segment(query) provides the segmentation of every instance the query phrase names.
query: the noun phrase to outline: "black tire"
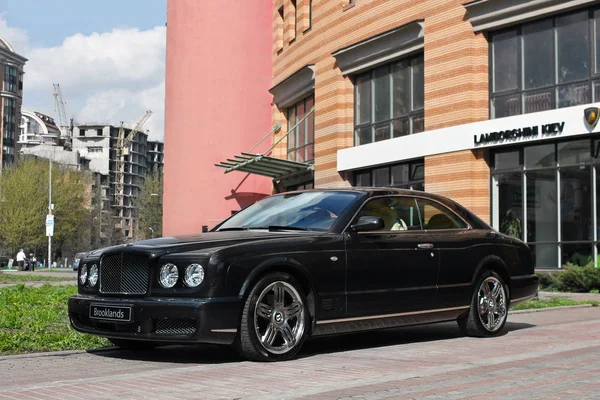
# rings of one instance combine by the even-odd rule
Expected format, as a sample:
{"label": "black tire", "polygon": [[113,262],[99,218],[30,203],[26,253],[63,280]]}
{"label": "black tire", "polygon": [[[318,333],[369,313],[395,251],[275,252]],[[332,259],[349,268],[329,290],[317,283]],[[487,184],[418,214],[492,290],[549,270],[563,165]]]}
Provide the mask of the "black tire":
{"label": "black tire", "polygon": [[[282,361],[292,359],[300,350],[307,336],[310,318],[305,295],[300,285],[291,275],[281,272],[275,272],[264,276],[254,285],[246,299],[241,316],[238,334],[235,341],[235,345],[236,349],[241,356],[249,360],[256,361]],[[260,323],[275,324],[275,319],[271,323],[259,318],[258,324],[256,321],[255,314],[258,301],[262,293],[272,285],[277,285],[277,282],[286,284],[293,288],[298,296],[301,303],[301,316],[296,317],[295,323],[303,323],[302,328],[298,325],[293,336],[300,336],[293,341],[294,345],[283,353],[275,353],[267,349],[262,343],[257,332],[260,328],[256,328]],[[273,337],[283,342],[282,333],[276,332]],[[276,317],[274,307],[271,312],[272,318]]]}
{"label": "black tire", "polygon": [[158,346],[159,344],[155,342],[143,341],[132,340],[122,339],[117,339],[109,338],[109,341],[119,348],[127,350],[150,350]]}
{"label": "black tire", "polygon": [[[502,277],[492,270],[486,270],[480,276],[475,285],[470,306],[468,313],[457,320],[459,327],[464,335],[475,337],[492,337],[501,334],[505,325],[507,319],[509,300],[509,293],[508,288]],[[504,309],[503,316],[497,324],[490,330],[482,320],[479,311],[479,297],[480,291],[484,282],[489,282],[494,280],[500,283],[502,287],[504,300],[502,306]],[[496,310],[497,305],[493,308],[489,309],[483,308],[490,313],[490,310]],[[486,323],[490,323],[489,318]]]}

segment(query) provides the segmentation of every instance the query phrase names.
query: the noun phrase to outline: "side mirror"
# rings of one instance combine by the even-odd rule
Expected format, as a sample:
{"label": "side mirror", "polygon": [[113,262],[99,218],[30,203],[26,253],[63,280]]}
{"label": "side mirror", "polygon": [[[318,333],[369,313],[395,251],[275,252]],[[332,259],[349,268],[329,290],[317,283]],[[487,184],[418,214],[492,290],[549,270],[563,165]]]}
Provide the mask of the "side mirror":
{"label": "side mirror", "polygon": [[383,220],[379,217],[371,216],[361,216],[355,224],[351,225],[351,229],[355,232],[372,231],[380,230],[384,228],[384,224]]}

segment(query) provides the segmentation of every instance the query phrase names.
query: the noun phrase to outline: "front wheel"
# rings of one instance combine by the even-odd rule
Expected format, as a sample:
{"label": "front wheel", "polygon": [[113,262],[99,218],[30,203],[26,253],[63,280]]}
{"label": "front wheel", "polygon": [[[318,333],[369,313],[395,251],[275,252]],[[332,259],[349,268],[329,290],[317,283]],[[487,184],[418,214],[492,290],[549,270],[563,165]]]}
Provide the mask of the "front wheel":
{"label": "front wheel", "polygon": [[279,361],[291,359],[296,355],[302,346],[305,339],[309,318],[306,299],[301,287],[293,277],[285,273],[272,273],[262,278],[252,289],[245,303],[240,323],[240,330],[236,343],[237,350],[245,358],[257,361]]}
{"label": "front wheel", "polygon": [[479,337],[489,337],[498,335],[502,330],[507,320],[509,295],[507,286],[502,278],[494,271],[488,270],[481,275],[475,287],[470,308],[467,315],[458,319],[458,324],[462,332],[468,336]]}

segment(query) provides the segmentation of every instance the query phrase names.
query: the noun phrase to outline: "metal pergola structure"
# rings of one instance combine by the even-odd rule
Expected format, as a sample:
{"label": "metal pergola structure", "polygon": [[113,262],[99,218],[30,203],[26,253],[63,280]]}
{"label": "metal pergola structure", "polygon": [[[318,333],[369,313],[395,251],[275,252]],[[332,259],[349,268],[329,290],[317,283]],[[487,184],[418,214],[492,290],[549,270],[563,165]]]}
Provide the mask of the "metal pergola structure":
{"label": "metal pergola structure", "polygon": [[232,159],[215,164],[217,167],[225,169],[225,173],[238,171],[260,175],[269,177],[275,180],[287,180],[304,175],[312,174],[314,170],[314,163],[310,162],[306,163],[282,159],[270,156],[271,151],[291,133],[309,116],[314,112],[314,107],[301,119],[284,135],[264,152],[260,154],[250,153],[275,132],[281,129],[281,124],[275,125],[271,131],[266,135],[248,152],[243,152]]}

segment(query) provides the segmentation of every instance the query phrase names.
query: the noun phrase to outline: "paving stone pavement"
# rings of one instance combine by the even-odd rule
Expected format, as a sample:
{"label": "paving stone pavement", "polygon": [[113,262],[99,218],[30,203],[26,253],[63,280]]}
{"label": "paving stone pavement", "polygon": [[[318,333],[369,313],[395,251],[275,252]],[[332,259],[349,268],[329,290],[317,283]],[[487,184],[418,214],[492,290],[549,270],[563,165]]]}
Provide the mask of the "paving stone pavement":
{"label": "paving stone pavement", "polygon": [[454,323],[431,325],[316,339],[308,342],[297,360],[279,363],[257,363],[241,361],[230,348],[214,346],[173,346],[145,352],[112,350],[95,352],[70,352],[0,357],[0,399],[242,399],[246,400],[297,399],[543,399],[600,399],[600,307],[586,307],[509,315],[506,334],[497,338],[479,339],[463,337]]}

